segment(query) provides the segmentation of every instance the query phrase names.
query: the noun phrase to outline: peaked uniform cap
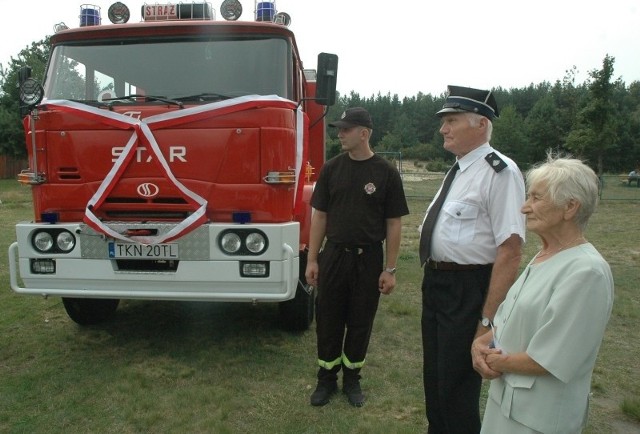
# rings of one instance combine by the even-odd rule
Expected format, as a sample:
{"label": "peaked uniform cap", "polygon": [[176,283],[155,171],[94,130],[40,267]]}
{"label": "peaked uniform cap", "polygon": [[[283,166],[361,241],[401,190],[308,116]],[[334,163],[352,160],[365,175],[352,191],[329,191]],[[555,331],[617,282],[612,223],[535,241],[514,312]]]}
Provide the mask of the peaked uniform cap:
{"label": "peaked uniform cap", "polygon": [[467,112],[476,113],[486,117],[492,121],[500,116],[495,98],[491,91],[451,85],[448,88],[447,96],[442,109],[435,114],[440,117],[446,113]]}
{"label": "peaked uniform cap", "polygon": [[334,121],[328,124],[332,127],[345,128],[351,128],[355,126],[361,126],[366,128],[373,129],[373,124],[370,115],[367,110],[361,107],[357,107],[346,109],[342,114],[340,120]]}

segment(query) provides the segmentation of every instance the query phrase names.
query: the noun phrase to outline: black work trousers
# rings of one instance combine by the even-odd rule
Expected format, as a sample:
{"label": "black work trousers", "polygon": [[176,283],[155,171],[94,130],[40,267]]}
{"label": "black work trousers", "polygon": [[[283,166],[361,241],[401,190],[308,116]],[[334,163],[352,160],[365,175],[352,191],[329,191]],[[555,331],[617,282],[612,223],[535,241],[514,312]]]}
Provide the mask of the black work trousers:
{"label": "black work trousers", "polygon": [[425,267],[422,285],[423,307],[422,313],[423,375],[427,417],[429,434],[478,434],[480,429],[479,399],[482,379],[479,374],[473,370],[470,350],[478,325],[491,274],[491,265],[474,270],[456,271],[435,270]]}
{"label": "black work trousers", "polygon": [[345,369],[345,381],[347,373],[357,376],[365,360],[374,320],[380,297],[378,282],[383,265],[383,251],[381,242],[365,246],[348,246],[327,242],[319,256],[318,291],[316,301],[316,324],[318,363],[321,367],[318,376],[320,381],[335,381],[337,373],[343,364]]}

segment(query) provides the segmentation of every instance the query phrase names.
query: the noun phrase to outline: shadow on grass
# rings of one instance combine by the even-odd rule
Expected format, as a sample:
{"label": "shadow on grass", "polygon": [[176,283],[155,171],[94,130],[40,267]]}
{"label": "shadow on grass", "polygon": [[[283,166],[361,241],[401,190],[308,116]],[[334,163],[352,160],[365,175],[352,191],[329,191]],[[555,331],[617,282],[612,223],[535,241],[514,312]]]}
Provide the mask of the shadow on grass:
{"label": "shadow on grass", "polygon": [[106,371],[149,371],[142,375],[147,378],[189,377],[198,373],[214,377],[216,382],[227,381],[220,376],[225,372],[230,377],[247,378],[247,371],[271,372],[286,364],[296,363],[302,368],[311,367],[314,332],[292,333],[284,330],[280,327],[277,304],[264,304],[154,301],[123,300],[113,319],[103,324],[90,326],[79,326],[61,315],[61,323],[56,333],[64,348],[64,355],[54,350],[50,355],[55,358],[65,357],[68,366],[88,374],[94,366],[108,367]]}
{"label": "shadow on grass", "polygon": [[278,305],[274,303],[253,305],[249,303],[183,302],[173,301],[156,301],[122,300],[113,319],[105,323],[88,327],[78,326],[79,330],[86,331],[89,335],[102,332],[108,334],[116,345],[154,347],[161,351],[179,348],[188,351],[200,351],[203,345],[215,345],[220,346],[229,345],[233,347],[241,346],[264,345],[265,341],[280,340],[304,334],[285,331],[281,325],[278,313]]}

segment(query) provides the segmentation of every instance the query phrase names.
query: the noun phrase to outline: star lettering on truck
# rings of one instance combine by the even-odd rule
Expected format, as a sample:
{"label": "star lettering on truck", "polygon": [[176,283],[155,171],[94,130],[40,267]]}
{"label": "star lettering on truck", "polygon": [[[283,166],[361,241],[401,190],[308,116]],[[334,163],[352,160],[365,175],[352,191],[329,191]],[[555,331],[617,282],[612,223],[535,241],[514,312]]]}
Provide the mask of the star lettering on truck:
{"label": "star lettering on truck", "polygon": [[[187,162],[186,155],[186,146],[170,146],[167,160],[169,163],[180,162],[185,163]],[[140,163],[147,163],[153,161],[153,157],[152,153],[148,151],[146,147],[138,147],[135,151],[135,162]],[[112,163],[115,163],[126,147],[113,147],[111,152],[112,156]]]}

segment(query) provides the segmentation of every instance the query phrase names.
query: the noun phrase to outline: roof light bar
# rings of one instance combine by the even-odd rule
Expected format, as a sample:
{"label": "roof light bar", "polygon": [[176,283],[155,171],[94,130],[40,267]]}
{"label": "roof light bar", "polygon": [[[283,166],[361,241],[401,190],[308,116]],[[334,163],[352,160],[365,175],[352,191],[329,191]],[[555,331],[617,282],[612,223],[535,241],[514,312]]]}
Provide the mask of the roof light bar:
{"label": "roof light bar", "polygon": [[276,14],[276,8],[275,1],[262,1],[256,3],[255,18],[256,21],[267,21],[272,22]]}
{"label": "roof light bar", "polygon": [[220,12],[223,18],[228,21],[235,21],[239,19],[243,11],[241,3],[237,0],[224,0],[220,7]]}
{"label": "roof light bar", "polygon": [[111,5],[108,10],[108,16],[110,21],[114,24],[122,24],[127,23],[130,17],[130,12],[128,7],[124,4],[120,2],[116,2]]}
{"label": "roof light bar", "polygon": [[91,26],[96,26],[101,24],[100,6],[89,4],[83,4],[80,8],[80,27]]}
{"label": "roof light bar", "polygon": [[160,21],[183,20],[212,20],[215,18],[211,3],[205,2],[200,3],[187,3],[173,4],[169,3],[163,4],[144,4],[141,8],[141,13],[143,21]]}

